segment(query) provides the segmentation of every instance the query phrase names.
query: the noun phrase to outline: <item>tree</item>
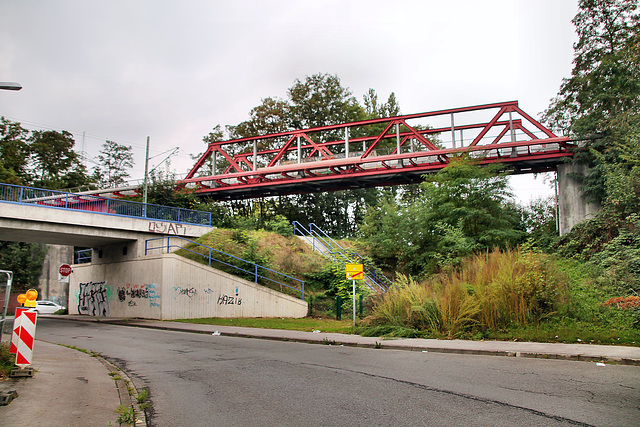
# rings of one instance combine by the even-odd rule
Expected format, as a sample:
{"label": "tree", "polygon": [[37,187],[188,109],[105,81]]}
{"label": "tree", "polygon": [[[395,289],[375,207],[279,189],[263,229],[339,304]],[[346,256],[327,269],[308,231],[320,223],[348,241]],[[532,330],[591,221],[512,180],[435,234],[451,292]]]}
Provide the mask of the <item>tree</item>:
{"label": "tree", "polygon": [[546,250],[554,243],[558,236],[557,225],[557,218],[556,201],[553,195],[545,198],[538,198],[533,200],[527,205],[521,208],[522,220],[528,235],[529,240],[536,247]]}
{"label": "tree", "polygon": [[520,219],[520,214],[513,202],[506,175],[497,173],[497,167],[480,167],[464,159],[454,159],[446,168],[431,176],[427,176],[425,182],[421,184],[422,190],[414,200],[404,205],[400,204],[394,199],[388,199],[380,206],[372,206],[365,219],[361,231],[375,258],[382,254],[383,258],[378,260],[387,263],[395,258],[399,271],[414,274],[430,274],[448,266],[457,266],[464,257],[472,253],[513,246],[523,241],[526,233]]}
{"label": "tree", "polygon": [[[400,114],[400,109],[393,92],[385,103],[379,103],[377,94],[371,88],[364,99],[366,108],[361,106],[348,88],[344,87],[337,76],[319,73],[296,80],[287,92],[287,98],[268,97],[261,100],[261,104],[251,110],[249,119],[235,126],[226,127],[231,138],[236,139],[278,133],[293,130],[350,122]],[[243,216],[245,220],[235,222],[240,225],[249,225],[259,227],[282,216],[291,221],[295,220],[305,223],[313,222],[331,235],[339,237],[355,235],[358,224],[364,216],[368,204],[378,202],[380,189],[360,189],[314,194],[307,194],[275,197],[250,201],[227,202],[227,209],[235,215]],[[271,138],[258,141],[258,150],[271,149],[282,146],[283,139]],[[338,130],[333,132],[324,132],[320,135],[310,135],[312,139],[320,137],[325,141],[344,139],[344,130]],[[225,140],[219,125],[203,140],[207,143]],[[249,142],[245,145],[238,144],[230,149],[230,154],[245,152],[251,148]],[[365,136],[364,130],[357,128],[352,130],[352,137]],[[217,170],[222,170],[229,162],[219,158]],[[344,148],[338,144],[334,149],[338,153]],[[383,132],[383,123],[377,133]]]}
{"label": "tree", "polygon": [[589,150],[578,152],[574,157],[575,161],[589,166],[590,171],[583,179],[585,194],[596,202],[601,202],[605,197],[603,165],[617,163],[619,156],[627,149],[619,144],[626,140],[630,133],[637,132],[640,109],[640,20],[637,11],[637,0],[580,0],[578,13],[573,20],[579,38],[574,47],[574,66],[571,77],[563,80],[559,93],[551,102],[550,107],[544,113],[543,119],[553,127],[561,129],[578,138],[586,138]]}
{"label": "tree", "polygon": [[38,287],[38,279],[41,273],[43,262],[47,252],[46,245],[33,243],[13,242],[0,241],[0,264],[3,269],[14,272],[12,291],[24,291],[30,288]]}
{"label": "tree", "polygon": [[28,131],[19,124],[1,117],[0,120],[0,181],[6,183],[22,185],[29,183],[28,162],[30,151],[28,140]]}
{"label": "tree", "polygon": [[[288,93],[290,104],[288,111],[290,127],[296,129],[329,125],[362,120],[368,118],[364,108],[360,105],[349,89],[342,86],[338,76],[321,73],[306,77],[304,81],[296,79]],[[299,222],[313,222],[329,234],[339,237],[354,235],[357,227],[356,216],[362,217],[367,202],[375,200],[378,190],[373,189],[354,191],[348,190],[333,192],[292,196],[293,204],[299,207]],[[345,138],[342,130],[332,132],[324,132],[322,136],[324,141]]]}
{"label": "tree", "polygon": [[192,189],[182,188],[176,189],[175,183],[177,178],[171,173],[165,173],[156,171],[152,171],[149,175],[150,182],[148,188],[148,196],[147,203],[165,206],[169,206],[186,209],[197,209],[199,202]]}
{"label": "tree", "polygon": [[94,168],[93,179],[97,182],[100,187],[115,187],[125,183],[125,178],[129,177],[127,170],[133,167],[133,160],[132,147],[120,144],[113,141],[107,140],[102,146],[102,148],[97,158],[100,165]]}
{"label": "tree", "polygon": [[[279,133],[291,130],[289,123],[288,111],[290,107],[288,103],[281,99],[268,97],[262,100],[262,103],[258,106],[253,108],[250,113],[250,119],[230,128],[234,138],[240,138]],[[266,149],[271,147],[259,147],[259,149]]]}
{"label": "tree", "polygon": [[296,79],[293,86],[288,91],[290,103],[289,114],[289,123],[294,129],[310,128],[364,119],[364,111],[349,89],[342,86],[339,77],[332,75],[319,73],[311,76],[307,76],[304,82]]}
{"label": "tree", "polygon": [[58,189],[74,187],[84,185],[90,182],[86,169],[73,149],[75,142],[71,134],[66,131],[59,132],[55,131],[36,131],[32,133],[30,145],[35,172],[34,177],[34,185],[50,189]]}
{"label": "tree", "polygon": [[637,0],[580,0],[578,13],[573,21],[580,40],[575,44],[574,66],[571,77],[564,80],[559,93],[545,113],[545,119],[553,125],[566,129],[576,138],[586,138],[586,150],[578,150],[573,161],[588,165],[589,171],[583,178],[583,189],[586,195],[601,204],[601,209],[596,216],[575,226],[571,232],[561,237],[554,248],[564,255],[592,262],[603,269],[602,282],[617,284],[626,292],[630,286],[637,292],[640,281],[640,268],[636,261],[640,252],[640,20]]}

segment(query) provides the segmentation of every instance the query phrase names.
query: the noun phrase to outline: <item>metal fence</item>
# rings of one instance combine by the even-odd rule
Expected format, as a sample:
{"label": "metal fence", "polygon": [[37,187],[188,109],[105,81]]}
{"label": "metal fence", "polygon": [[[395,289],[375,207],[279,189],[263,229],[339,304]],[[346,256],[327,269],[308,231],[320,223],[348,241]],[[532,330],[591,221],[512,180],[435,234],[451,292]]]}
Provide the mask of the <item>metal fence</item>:
{"label": "metal fence", "polygon": [[[11,291],[13,276],[13,271],[0,270],[0,288],[4,288],[4,293],[0,293],[1,300],[2,304],[0,311],[0,343],[2,340],[2,336],[5,325],[6,317],[7,312],[8,308]],[[6,276],[6,282],[4,280]]]}
{"label": "metal fence", "polygon": [[0,201],[19,204],[80,211],[110,215],[126,216],[197,225],[211,225],[211,213],[202,211],[157,205],[84,194],[70,193],[52,190],[5,184],[0,184]]}

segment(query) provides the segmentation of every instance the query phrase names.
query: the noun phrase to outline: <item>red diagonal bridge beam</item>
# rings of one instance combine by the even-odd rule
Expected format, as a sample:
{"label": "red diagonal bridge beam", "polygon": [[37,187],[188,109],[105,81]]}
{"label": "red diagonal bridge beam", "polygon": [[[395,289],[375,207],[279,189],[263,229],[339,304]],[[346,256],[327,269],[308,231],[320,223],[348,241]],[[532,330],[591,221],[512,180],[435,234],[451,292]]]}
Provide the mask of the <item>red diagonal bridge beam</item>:
{"label": "red diagonal bridge beam", "polygon": [[[218,199],[234,199],[408,183],[420,181],[422,174],[438,171],[446,166],[452,157],[467,154],[482,163],[505,163],[516,173],[539,172],[553,169],[564,157],[572,155],[573,145],[567,137],[558,137],[519,108],[517,101],[504,102],[339,124],[211,143],[180,185],[195,187],[198,194]],[[210,159],[214,166],[205,172],[204,167]],[[258,146],[270,148],[258,150]]]}

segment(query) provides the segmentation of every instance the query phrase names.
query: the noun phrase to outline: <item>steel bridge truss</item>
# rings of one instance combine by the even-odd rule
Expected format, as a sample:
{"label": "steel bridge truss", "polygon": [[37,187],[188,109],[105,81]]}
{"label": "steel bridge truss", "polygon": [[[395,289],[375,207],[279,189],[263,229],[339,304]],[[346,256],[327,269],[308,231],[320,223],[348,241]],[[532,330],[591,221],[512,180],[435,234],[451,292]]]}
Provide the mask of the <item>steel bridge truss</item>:
{"label": "steel bridge truss", "polygon": [[195,188],[198,194],[216,199],[237,199],[411,183],[421,181],[424,174],[436,172],[448,165],[452,158],[467,155],[477,160],[480,164],[503,163],[514,173],[534,173],[554,170],[563,157],[570,156],[574,146],[567,137],[558,137],[519,108],[517,101],[505,102],[354,122],[211,143],[193,168],[179,184]]}

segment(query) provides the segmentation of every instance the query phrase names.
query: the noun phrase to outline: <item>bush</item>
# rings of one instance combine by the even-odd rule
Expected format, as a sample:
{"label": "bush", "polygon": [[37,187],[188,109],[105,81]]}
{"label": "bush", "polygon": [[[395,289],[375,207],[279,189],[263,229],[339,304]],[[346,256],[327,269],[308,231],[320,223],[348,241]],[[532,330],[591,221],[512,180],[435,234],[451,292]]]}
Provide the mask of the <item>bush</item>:
{"label": "bush", "polygon": [[274,232],[281,235],[286,237],[293,236],[293,227],[286,217],[282,215],[277,215],[275,219],[265,222],[265,230]]}
{"label": "bush", "polygon": [[550,256],[526,249],[489,252],[466,259],[459,270],[434,276],[420,283],[409,277],[399,276],[396,286],[388,291],[374,306],[374,313],[368,320],[372,326],[388,325],[413,329],[454,337],[472,329],[482,331],[505,328],[515,325],[523,326],[537,323],[567,306],[567,291],[564,279]]}
{"label": "bush", "polygon": [[8,377],[9,373],[13,369],[15,362],[15,356],[9,353],[9,348],[8,343],[0,343],[0,379]]}

